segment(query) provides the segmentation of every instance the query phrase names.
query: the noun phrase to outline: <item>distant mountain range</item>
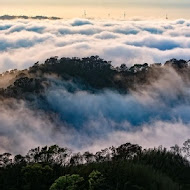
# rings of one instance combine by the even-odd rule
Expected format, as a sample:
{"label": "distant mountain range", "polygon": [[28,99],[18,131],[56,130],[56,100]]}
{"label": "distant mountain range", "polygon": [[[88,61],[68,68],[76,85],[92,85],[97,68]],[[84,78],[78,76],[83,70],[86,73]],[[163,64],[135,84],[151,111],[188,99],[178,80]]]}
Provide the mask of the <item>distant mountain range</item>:
{"label": "distant mountain range", "polygon": [[1,17],[0,15],[0,20],[6,20],[21,19],[27,19],[42,20],[47,19],[51,20],[55,20],[62,19],[58,17],[54,17],[40,16],[31,16],[31,17],[23,15],[19,16],[11,15],[2,15]]}

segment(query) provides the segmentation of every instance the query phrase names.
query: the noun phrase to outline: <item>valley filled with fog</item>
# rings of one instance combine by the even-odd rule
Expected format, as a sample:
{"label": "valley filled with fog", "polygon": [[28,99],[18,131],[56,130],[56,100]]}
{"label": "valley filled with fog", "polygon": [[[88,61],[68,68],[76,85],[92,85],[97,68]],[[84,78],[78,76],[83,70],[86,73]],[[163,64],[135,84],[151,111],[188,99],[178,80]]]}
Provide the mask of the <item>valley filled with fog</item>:
{"label": "valley filled with fog", "polygon": [[1,105],[0,109],[1,113],[0,118],[1,123],[0,134],[0,152],[7,151],[14,153],[24,153],[32,147],[56,144],[69,147],[77,151],[83,151],[89,149],[94,152],[102,148],[102,144],[106,147],[114,145],[114,147],[126,142],[138,143],[147,148],[162,145],[168,148],[176,144],[181,145],[190,135],[190,120],[188,115],[190,108],[190,77],[189,79],[190,67],[188,61],[171,59],[162,65],[158,64],[137,64],[131,67],[124,65],[117,67],[113,67],[110,63],[96,56],[85,58],[63,58],[59,59],[55,57],[48,59],[43,63],[37,63],[26,70],[12,70],[1,75],[0,103]]}

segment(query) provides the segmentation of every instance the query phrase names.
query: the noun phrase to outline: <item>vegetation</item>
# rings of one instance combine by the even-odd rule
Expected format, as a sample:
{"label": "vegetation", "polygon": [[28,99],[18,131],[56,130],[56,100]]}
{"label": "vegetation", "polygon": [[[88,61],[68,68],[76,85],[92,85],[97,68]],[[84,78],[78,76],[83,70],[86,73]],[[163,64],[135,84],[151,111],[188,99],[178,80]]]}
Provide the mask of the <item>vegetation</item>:
{"label": "vegetation", "polygon": [[84,179],[78,175],[74,174],[72,175],[67,175],[59,177],[53,184],[50,188],[50,190],[76,190],[80,188],[80,184]]}
{"label": "vegetation", "polygon": [[1,81],[6,81],[7,85],[2,87],[0,90],[0,96],[8,98],[10,97],[23,98],[27,99],[31,94],[38,94],[43,95],[43,91],[51,86],[53,81],[52,79],[58,79],[62,81],[71,81],[74,83],[80,84],[81,88],[92,92],[104,89],[108,89],[115,90],[121,93],[126,93],[131,90],[138,90],[138,88],[150,84],[156,80],[160,79],[165,74],[167,74],[169,69],[172,69],[178,73],[182,77],[184,81],[189,81],[190,77],[190,71],[189,62],[184,60],[180,60],[172,59],[168,61],[163,65],[157,63],[150,65],[146,64],[136,64],[129,68],[124,63],[119,67],[113,67],[110,61],[106,61],[97,56],[92,56],[85,58],[64,58],[58,59],[58,57],[52,57],[48,59],[42,64],[36,63],[31,67],[27,71],[27,69],[21,71],[17,70],[8,71],[0,75],[0,79],[7,79]]}
{"label": "vegetation", "polygon": [[190,189],[190,175],[189,150],[190,152],[189,144],[190,140],[187,140],[182,147],[177,150],[177,144],[169,150],[161,147],[152,149],[142,149],[140,145],[127,143],[116,148],[112,147],[104,149],[94,154],[89,152],[79,153],[73,153],[67,148],[60,148],[59,146],[55,145],[47,147],[31,149],[25,156],[19,155],[12,156],[10,153],[5,153],[0,156],[0,189],[5,190],[66,190],[123,190],[128,189],[135,190],[139,189],[146,190],[180,190],[186,190]]}

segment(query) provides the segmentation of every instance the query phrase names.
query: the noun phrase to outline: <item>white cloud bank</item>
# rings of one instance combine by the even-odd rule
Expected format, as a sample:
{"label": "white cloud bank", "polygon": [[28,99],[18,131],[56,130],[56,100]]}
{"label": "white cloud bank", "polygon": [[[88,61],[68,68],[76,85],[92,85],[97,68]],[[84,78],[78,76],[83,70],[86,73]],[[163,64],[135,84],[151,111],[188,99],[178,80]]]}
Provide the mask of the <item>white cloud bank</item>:
{"label": "white cloud bank", "polygon": [[94,55],[98,55],[107,60],[111,60],[115,66],[125,62],[128,65],[147,62],[149,63],[158,62],[163,62],[171,58],[177,58],[190,59],[190,36],[189,32],[190,28],[190,21],[181,19],[176,21],[154,20],[146,21],[142,20],[134,21],[94,20],[75,19],[73,20],[59,20],[55,21],[45,20],[41,21],[35,20],[22,20],[0,21],[0,72],[4,71],[8,69],[19,68],[17,69],[27,68],[37,61],[43,61],[51,56],[61,56],[72,57],[76,56],[81,57]]}
{"label": "white cloud bank", "polygon": [[[113,145],[119,145],[126,142],[138,143],[145,147],[152,147],[162,145],[169,147],[176,143],[181,144],[190,136],[190,120],[189,116],[190,104],[190,95],[189,86],[186,86],[180,77],[173,71],[168,70],[166,75],[156,82],[139,93],[133,93],[129,95],[123,95],[108,91],[97,94],[91,94],[85,91],[80,91],[77,93],[69,93],[64,86],[55,86],[46,93],[46,97],[49,105],[65,122],[59,120],[54,117],[54,123],[44,111],[35,111],[28,106],[26,102],[12,100],[11,103],[0,101],[0,152],[8,151],[14,153],[26,153],[27,150],[36,146],[50,145],[56,143],[62,146],[67,146],[77,150],[85,150],[89,149],[95,151],[100,150],[101,148]],[[9,21],[0,21],[0,71],[16,68],[20,69],[29,67],[37,61],[42,61],[51,56],[63,56],[72,57],[77,56],[82,57],[86,56],[97,55],[113,62],[114,65],[120,64],[124,62],[129,65],[146,62],[150,63],[155,62],[163,62],[171,58],[179,58],[190,59],[190,21],[186,20],[168,21],[94,21],[75,19],[76,20],[42,21],[19,20]]]}
{"label": "white cloud bank", "polygon": [[[189,115],[190,109],[190,88],[174,70],[168,69],[159,80],[153,82],[145,88],[141,89],[137,92],[132,92],[129,94],[121,94],[107,90],[96,93],[91,93],[80,89],[80,86],[69,82],[56,81],[52,87],[47,90],[42,101],[36,94],[37,102],[29,103],[25,101],[20,101],[13,99],[0,101],[0,153],[6,151],[13,153],[25,153],[30,149],[35,147],[56,144],[62,146],[71,148],[76,151],[80,151],[89,150],[94,152],[109,146],[117,146],[127,142],[136,143],[141,144],[144,148],[151,147],[156,147],[162,145],[168,148],[176,144],[180,145],[190,137],[190,119]],[[78,91],[74,92],[68,91],[71,87]],[[48,109],[38,109],[44,107]]]}

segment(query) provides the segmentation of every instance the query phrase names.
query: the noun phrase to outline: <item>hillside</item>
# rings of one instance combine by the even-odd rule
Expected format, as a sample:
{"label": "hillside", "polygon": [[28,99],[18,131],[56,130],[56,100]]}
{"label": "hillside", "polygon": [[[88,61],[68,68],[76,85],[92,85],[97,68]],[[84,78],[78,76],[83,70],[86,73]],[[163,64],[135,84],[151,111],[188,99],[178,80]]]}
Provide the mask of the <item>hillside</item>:
{"label": "hillside", "polygon": [[148,65],[147,63],[141,64],[136,64],[129,68],[124,64],[119,67],[113,67],[110,62],[102,59],[97,56],[92,56],[85,58],[80,59],[78,58],[63,58],[59,59],[56,57],[51,57],[41,64],[38,62],[28,69],[24,70],[12,70],[1,74],[0,77],[3,87],[0,91],[1,96],[6,97],[26,98],[30,94],[34,93],[40,94],[49,87],[56,81],[53,80],[64,81],[72,81],[73,83],[80,84],[81,88],[93,92],[106,89],[115,90],[121,93],[126,93],[132,90],[138,90],[138,88],[142,88],[145,86],[150,85],[155,81],[160,80],[161,77],[165,75],[170,74],[172,70],[178,74],[187,84],[190,78],[190,69],[189,62],[184,60],[180,60],[172,59],[168,61],[163,65],[159,63],[152,64]]}
{"label": "hillside", "polygon": [[0,156],[0,188],[3,190],[17,189],[22,190],[49,190],[65,190],[69,189],[74,190],[85,190],[89,189],[98,190],[140,190],[188,190],[190,187],[190,163],[180,154],[179,150],[185,153],[190,142],[188,139],[182,148],[176,145],[169,150],[162,147],[151,149],[142,149],[142,147],[136,144],[127,143],[117,147],[110,147],[97,152],[94,154],[88,151],[81,153],[72,153],[70,149],[66,148],[62,148],[56,145],[48,147],[38,147],[30,150],[25,156],[21,155],[16,155],[13,160],[10,153],[5,153]]}

